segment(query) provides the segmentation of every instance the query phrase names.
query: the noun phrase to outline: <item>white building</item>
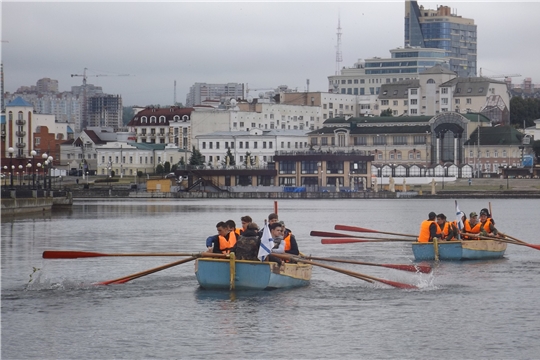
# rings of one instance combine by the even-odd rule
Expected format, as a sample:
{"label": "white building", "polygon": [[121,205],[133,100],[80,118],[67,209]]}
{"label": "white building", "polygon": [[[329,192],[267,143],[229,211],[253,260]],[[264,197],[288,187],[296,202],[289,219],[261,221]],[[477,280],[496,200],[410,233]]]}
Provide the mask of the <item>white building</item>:
{"label": "white building", "polygon": [[237,99],[244,99],[244,84],[240,83],[212,84],[204,83],[196,83],[191,86],[189,92],[186,97],[186,102],[185,106],[192,107],[200,104],[206,100]]}
{"label": "white building", "polygon": [[281,150],[308,149],[307,143],[308,139],[307,132],[302,130],[284,130],[278,129],[272,130],[252,129],[248,131],[220,131],[197,136],[196,140],[198,145],[198,149],[204,157],[207,164],[216,167],[226,165],[225,158],[229,148],[235,160],[236,165],[242,165],[246,159],[248,153],[260,167],[264,167],[267,163],[272,162],[276,151]]}

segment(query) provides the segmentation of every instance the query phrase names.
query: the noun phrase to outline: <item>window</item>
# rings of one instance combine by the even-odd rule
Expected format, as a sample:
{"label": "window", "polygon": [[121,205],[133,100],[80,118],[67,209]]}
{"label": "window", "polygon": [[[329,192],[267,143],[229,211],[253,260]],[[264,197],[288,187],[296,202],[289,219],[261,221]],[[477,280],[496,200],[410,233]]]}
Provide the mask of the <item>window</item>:
{"label": "window", "polygon": [[256,127],[256,123],[251,123],[251,127],[254,128]]}
{"label": "window", "polygon": [[287,142],[287,148],[289,148],[290,150],[291,146],[291,142]]}
{"label": "window", "polygon": [[273,147],[273,142],[269,142],[269,148],[272,149]]}
{"label": "window", "polygon": [[498,150],[494,150],[494,158],[498,158]]}
{"label": "window", "polygon": [[318,162],[316,161],[310,160],[312,161],[302,161],[301,164],[301,173],[304,174],[317,174],[318,172]]}
{"label": "window", "polygon": [[323,109],[327,109],[327,104],[323,104]]}
{"label": "window", "polygon": [[322,137],[321,140],[321,145],[325,146],[328,145],[328,138],[326,137]]}
{"label": "window", "polygon": [[466,101],[467,104],[472,104],[472,102],[471,98],[467,98]]}
{"label": "window", "polygon": [[418,104],[418,100],[416,99],[411,99],[410,102],[411,105],[416,105]]}
{"label": "window", "polygon": [[243,147],[243,143],[241,140],[239,143],[239,148],[242,149]]}
{"label": "window", "polygon": [[329,109],[333,109],[333,103],[329,103]]}
{"label": "window", "polygon": [[284,143],[282,140],[281,145],[282,150],[284,147]]}
{"label": "window", "polygon": [[472,92],[472,88],[470,86],[467,90],[467,93],[471,93]]}
{"label": "window", "polygon": [[245,148],[248,149],[249,149],[249,141],[246,141],[245,144]]}
{"label": "window", "polygon": [[393,101],[393,106],[398,106],[398,101],[396,100]]}
{"label": "window", "polygon": [[435,81],[432,79],[428,79],[427,84],[435,84]]}
{"label": "window", "polygon": [[417,109],[411,109],[410,112],[412,114],[417,114]]}
{"label": "window", "polygon": [[426,144],[426,136],[420,135],[415,135],[413,139],[414,145],[421,145]]}
{"label": "window", "polygon": [[488,150],[486,150],[486,158],[489,158],[490,156],[490,151]]}
{"label": "window", "polygon": [[484,87],[480,87],[478,90],[478,93],[483,93],[484,89]]}
{"label": "window", "polygon": [[327,161],[327,165],[326,170],[327,168],[327,173],[332,174],[343,174],[344,170],[344,162],[342,161]]}
{"label": "window", "polygon": [[209,149],[213,149],[213,142],[209,142]]}
{"label": "window", "polygon": [[253,148],[256,149],[258,148],[258,142],[256,141],[254,141]]}
{"label": "window", "polygon": [[410,89],[410,94],[413,95],[417,95],[417,93],[418,89]]}
{"label": "window", "polygon": [[296,165],[296,162],[294,161],[283,161],[279,163],[279,173],[282,174],[294,174],[296,173],[295,169]]}
{"label": "window", "polygon": [[408,106],[408,100],[404,100],[403,103],[404,106]]}
{"label": "window", "polygon": [[354,145],[367,145],[367,138],[363,136],[356,136],[358,137],[354,137]]}
{"label": "window", "polygon": [[131,155],[129,158],[129,163],[132,164],[133,162],[133,158]]}
{"label": "window", "polygon": [[455,104],[460,104],[460,99],[455,99]]}
{"label": "window", "polygon": [[240,122],[239,125],[240,127],[244,127],[244,122]]}
{"label": "window", "polygon": [[448,94],[448,88],[444,87],[442,88],[441,89],[441,94]]}
{"label": "window", "polygon": [[381,100],[381,104],[382,106],[386,106],[389,105],[389,100]]}
{"label": "window", "polygon": [[385,145],[386,143],[386,136],[374,136],[373,139],[373,145]]}
{"label": "window", "polygon": [[216,142],[216,149],[220,149],[220,143],[218,142]]}
{"label": "window", "polygon": [[263,141],[262,145],[264,150],[265,149],[267,148],[267,142],[265,141]]}

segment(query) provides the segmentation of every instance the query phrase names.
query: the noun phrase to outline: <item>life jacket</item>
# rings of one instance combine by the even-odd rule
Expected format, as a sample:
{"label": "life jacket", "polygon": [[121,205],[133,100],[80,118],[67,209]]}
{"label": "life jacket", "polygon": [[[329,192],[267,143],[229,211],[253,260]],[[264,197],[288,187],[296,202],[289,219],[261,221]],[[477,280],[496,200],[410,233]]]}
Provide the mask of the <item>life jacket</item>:
{"label": "life jacket", "polygon": [[430,225],[436,222],[432,220],[425,220],[421,223],[420,228],[420,233],[418,237],[418,242],[427,242],[431,241],[430,236]]}
{"label": "life jacket", "polygon": [[442,230],[439,225],[438,223],[437,225],[437,234],[443,234],[445,239],[448,235],[450,230],[450,223],[445,221],[445,223]]}
{"label": "life jacket", "polygon": [[224,254],[228,254],[230,253],[230,249],[236,244],[236,236],[235,232],[231,231],[228,236],[228,240],[223,236],[220,235],[218,238],[219,238],[219,245],[220,251]]}
{"label": "life jacket", "polygon": [[243,234],[244,231],[243,228],[237,228],[234,230],[235,234],[239,236]]}
{"label": "life jacket", "polygon": [[286,252],[291,249],[291,233],[289,233],[283,240],[285,243],[285,249],[284,247],[285,252]]}
{"label": "life jacket", "polygon": [[490,218],[487,218],[486,222],[483,225],[484,230],[488,233],[492,232],[491,231],[490,229],[490,225],[492,222]]}
{"label": "life jacket", "polygon": [[[463,231],[467,233],[476,234],[480,233],[482,224],[480,222],[476,223],[472,228],[469,219],[466,219],[464,223],[464,227]],[[465,239],[470,239],[470,237],[465,235],[462,237]]]}

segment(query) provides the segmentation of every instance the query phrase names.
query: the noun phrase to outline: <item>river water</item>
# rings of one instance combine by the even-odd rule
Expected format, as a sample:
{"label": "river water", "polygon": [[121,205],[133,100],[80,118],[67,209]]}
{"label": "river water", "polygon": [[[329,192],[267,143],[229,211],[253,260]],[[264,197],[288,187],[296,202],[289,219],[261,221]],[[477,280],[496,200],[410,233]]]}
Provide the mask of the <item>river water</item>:
{"label": "river water", "polygon": [[[94,282],[117,278],[171,262],[178,258],[101,257],[70,260],[42,260],[43,250],[78,250],[110,253],[203,251],[206,237],[214,233],[217,221],[232,219],[239,224],[241,215],[250,215],[260,226],[274,205],[272,200],[200,200],[75,201],[72,211],[41,215],[30,219],[2,219],[1,230],[2,310],[1,359],[200,359],[204,358],[233,359],[271,358],[326,359],[540,359],[540,251],[521,246],[509,245],[505,257],[498,261],[437,263],[432,274],[417,274],[379,267],[338,264],[333,265],[381,278],[418,285],[419,290],[396,289],[382,284],[372,284],[322,268],[314,267],[311,285],[302,289],[245,292],[209,291],[199,289],[193,271],[193,263],[184,264],[120,285],[95,287]],[[279,216],[295,234],[302,252],[313,256],[349,258],[367,262],[407,264],[413,262],[410,244],[394,242],[322,245],[319,238],[308,236],[311,230],[332,231],[336,223],[409,234],[417,232],[420,223],[430,211],[443,212],[452,219],[455,203],[450,200],[280,200]],[[492,200],[493,215],[500,230],[528,242],[539,244],[540,200],[500,200]],[[468,213],[488,206],[487,200],[459,200],[460,208]]]}

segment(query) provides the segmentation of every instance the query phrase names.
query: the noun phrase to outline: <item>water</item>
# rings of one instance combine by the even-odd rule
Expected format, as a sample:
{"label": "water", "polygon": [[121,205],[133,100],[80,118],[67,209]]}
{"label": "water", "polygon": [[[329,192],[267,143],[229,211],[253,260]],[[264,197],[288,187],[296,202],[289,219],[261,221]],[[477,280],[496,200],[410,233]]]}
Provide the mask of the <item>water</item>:
{"label": "water", "polygon": [[[372,284],[315,266],[311,286],[302,289],[246,292],[207,291],[198,289],[191,262],[117,286],[93,286],[94,282],[117,278],[178,260],[174,258],[103,257],[71,260],[42,260],[43,250],[78,250],[106,252],[196,252],[204,250],[205,237],[214,234],[217,221],[232,219],[240,223],[240,216],[248,214],[260,225],[273,208],[273,201],[244,200],[132,201],[76,201],[72,211],[28,219],[2,220],[1,236],[2,290],[2,359],[69,359],[214,358],[227,359],[250,358],[330,358],[401,359],[424,358],[451,359],[525,359],[540,358],[540,318],[539,307],[540,251],[510,244],[504,259],[478,262],[440,263],[431,274],[416,274],[384,268],[342,264],[332,265],[391,280],[418,285],[420,290],[402,290],[379,284]],[[296,235],[302,252],[323,257],[340,257],[380,263],[412,263],[412,251],[406,243],[371,243],[340,245],[322,245],[318,238],[309,237],[310,230],[333,231],[334,224],[344,224],[402,233],[415,233],[429,211],[443,212],[453,219],[454,205],[450,200],[283,200],[279,202],[279,216]],[[499,229],[528,242],[539,244],[540,200],[492,200],[493,213]],[[488,206],[485,200],[459,200],[460,208],[468,213]]]}

